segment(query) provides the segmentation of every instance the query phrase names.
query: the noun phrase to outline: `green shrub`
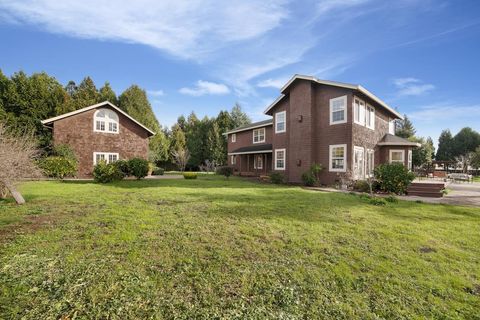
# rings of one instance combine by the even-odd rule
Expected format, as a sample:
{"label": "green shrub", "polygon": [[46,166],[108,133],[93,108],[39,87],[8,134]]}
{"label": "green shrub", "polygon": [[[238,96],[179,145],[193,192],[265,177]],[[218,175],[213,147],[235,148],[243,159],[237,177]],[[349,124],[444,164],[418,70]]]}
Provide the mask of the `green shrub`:
{"label": "green shrub", "polygon": [[282,184],[284,182],[284,178],[283,174],[276,172],[274,172],[270,174],[270,181],[275,184]]}
{"label": "green shrub", "polygon": [[398,199],[393,195],[389,195],[389,196],[385,198],[386,201],[392,203],[398,203]]}
{"label": "green shrub", "polygon": [[364,192],[370,193],[370,187],[367,181],[363,180],[358,180],[354,182],[353,188],[355,191]]}
{"label": "green shrub", "polygon": [[225,176],[228,179],[234,172],[234,168],[229,166],[221,166],[216,169],[216,174]]}
{"label": "green shrub", "polygon": [[184,179],[197,179],[197,175],[198,176],[196,172],[184,172],[183,175]]}
{"label": "green shrub", "polygon": [[385,192],[399,194],[405,194],[408,187],[414,179],[415,175],[407,169],[404,165],[400,164],[381,164],[375,168],[375,177],[379,184],[381,190]]}
{"label": "green shrub", "polygon": [[369,194],[365,193],[362,193],[359,197],[361,198],[359,199],[366,200],[370,200],[372,198]]}
{"label": "green shrub", "polygon": [[39,163],[39,167],[41,168],[46,176],[58,179],[62,179],[66,177],[72,177],[76,175],[77,171],[77,164],[76,160],[63,157],[59,156],[51,156],[41,160]]}
{"label": "green shrub", "polygon": [[93,172],[94,179],[96,182],[105,183],[122,180],[124,178],[124,174],[123,173],[118,167],[115,163],[110,163],[108,164],[103,160],[96,165],[95,166]]}
{"label": "green shrub", "polygon": [[144,178],[144,177],[148,175],[149,167],[149,162],[146,160],[142,158],[133,158],[129,160],[128,161],[128,166],[130,174],[134,176],[138,179]]}
{"label": "green shrub", "polygon": [[379,206],[383,206],[387,204],[387,201],[385,199],[378,197],[373,197],[369,199],[369,203],[373,205]]}
{"label": "green shrub", "polygon": [[319,184],[319,174],[323,169],[322,165],[320,164],[315,164],[315,163],[311,165],[311,166],[307,171],[303,173],[301,177],[304,184],[304,185],[309,186],[314,186]]}
{"label": "green shrub", "polygon": [[129,164],[130,163],[126,160],[118,160],[114,162],[113,163],[123,175],[125,177],[127,177],[131,175]]}
{"label": "green shrub", "polygon": [[53,147],[53,155],[56,156],[61,157],[72,160],[76,162],[78,162],[77,158],[74,151],[73,150],[69,145],[65,144],[60,144]]}
{"label": "green shrub", "polygon": [[164,175],[165,170],[166,169],[157,167],[153,170],[152,175]]}

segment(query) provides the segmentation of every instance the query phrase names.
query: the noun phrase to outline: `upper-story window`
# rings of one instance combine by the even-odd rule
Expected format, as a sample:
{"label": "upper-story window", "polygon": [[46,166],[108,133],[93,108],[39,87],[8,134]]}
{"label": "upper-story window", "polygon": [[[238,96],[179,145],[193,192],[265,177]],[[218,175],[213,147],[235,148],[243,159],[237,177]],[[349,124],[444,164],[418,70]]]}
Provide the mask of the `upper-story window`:
{"label": "upper-story window", "polygon": [[335,124],[346,123],[347,121],[347,96],[343,96],[336,98],[330,99],[330,125]]}
{"label": "upper-story window", "polygon": [[232,143],[236,142],[236,134],[235,133],[231,135],[231,141]]}
{"label": "upper-story window", "polygon": [[359,99],[355,98],[354,101],[354,122],[357,124],[361,125],[365,125],[365,102]]}
{"label": "upper-story window", "polygon": [[389,134],[395,135],[395,120],[389,120]]}
{"label": "upper-story window", "polygon": [[265,128],[261,128],[253,130],[253,143],[260,143],[265,142]]}
{"label": "upper-story window", "polygon": [[282,111],[275,114],[275,133],[281,133],[286,131],[286,111]]}
{"label": "upper-story window", "polygon": [[366,109],[365,121],[368,128],[373,129],[375,128],[375,110],[373,106],[367,104]]}
{"label": "upper-story window", "polygon": [[109,109],[100,109],[95,112],[94,117],[94,131],[101,132],[118,133],[119,129],[119,119],[117,114],[113,111]]}

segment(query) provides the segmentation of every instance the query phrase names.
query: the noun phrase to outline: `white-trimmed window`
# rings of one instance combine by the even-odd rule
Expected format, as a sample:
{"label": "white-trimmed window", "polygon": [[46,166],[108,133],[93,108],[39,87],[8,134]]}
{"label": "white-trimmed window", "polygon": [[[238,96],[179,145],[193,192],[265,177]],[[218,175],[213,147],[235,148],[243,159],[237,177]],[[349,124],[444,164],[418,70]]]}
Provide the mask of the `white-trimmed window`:
{"label": "white-trimmed window", "polygon": [[253,130],[253,143],[260,143],[265,142],[265,128],[261,128]]}
{"label": "white-trimmed window", "polygon": [[347,121],[347,96],[343,96],[336,98],[330,99],[330,125],[335,124],[346,123]]}
{"label": "white-trimmed window", "polygon": [[261,155],[256,155],[254,158],[254,169],[263,169],[263,156]]}
{"label": "white-trimmed window", "polygon": [[236,164],[236,155],[231,155],[231,164],[234,165]]}
{"label": "white-trimmed window", "polygon": [[390,118],[389,123],[389,134],[395,135],[395,120],[391,120]]}
{"label": "white-trimmed window", "polygon": [[119,160],[119,154],[117,153],[96,152],[95,152],[94,151],[93,158],[94,165],[98,164],[101,160],[107,161],[105,162],[107,163],[111,163],[116,161]]}
{"label": "white-trimmed window", "polygon": [[342,144],[338,145],[330,145],[329,148],[329,171],[334,172],[345,172],[346,170],[347,157],[346,150],[346,144]]}
{"label": "white-trimmed window", "polygon": [[357,98],[355,98],[354,101],[354,122],[357,124],[361,125],[365,125],[365,102]]}
{"label": "white-trimmed window", "polygon": [[285,170],[286,164],[286,149],[275,149],[275,170]]}
{"label": "white-trimmed window", "polygon": [[109,109],[100,109],[95,112],[94,117],[94,131],[98,132],[119,133],[119,119],[117,113]]}
{"label": "white-trimmed window", "polygon": [[373,106],[367,104],[366,109],[365,121],[367,127],[374,130],[375,128],[375,110]]}
{"label": "white-trimmed window", "polygon": [[405,162],[405,154],[404,150],[390,150],[389,153],[389,157],[390,163],[397,163],[404,164]]}
{"label": "white-trimmed window", "polygon": [[353,163],[353,167],[354,179],[359,180],[360,180],[364,179],[365,175],[364,173],[365,165],[364,148],[355,146],[354,148],[354,152],[353,159],[354,159]]}
{"label": "white-trimmed window", "polygon": [[236,135],[234,132],[231,136],[231,142],[234,143],[236,142]]}
{"label": "white-trimmed window", "polygon": [[408,150],[408,168],[411,172],[413,169],[413,157],[412,150]]}
{"label": "white-trimmed window", "polygon": [[286,132],[286,111],[282,111],[275,114],[275,133],[281,133]]}
{"label": "white-trimmed window", "polygon": [[365,171],[366,177],[373,177],[374,175],[374,150],[370,149],[367,149],[366,156],[366,173]]}

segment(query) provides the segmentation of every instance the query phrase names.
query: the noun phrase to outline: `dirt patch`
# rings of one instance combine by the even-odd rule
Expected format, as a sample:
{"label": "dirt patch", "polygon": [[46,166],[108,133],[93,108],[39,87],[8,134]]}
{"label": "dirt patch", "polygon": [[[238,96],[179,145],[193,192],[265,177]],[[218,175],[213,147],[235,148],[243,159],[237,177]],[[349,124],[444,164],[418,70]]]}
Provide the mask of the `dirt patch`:
{"label": "dirt patch", "polygon": [[30,216],[25,216],[22,222],[8,225],[0,229],[0,244],[8,242],[12,240],[19,235],[36,232],[37,230],[45,228],[49,226],[53,226],[58,219],[57,219],[50,215],[28,215]]}
{"label": "dirt patch", "polygon": [[428,253],[437,252],[437,250],[431,247],[425,246],[421,247],[419,248],[421,249],[419,249],[421,253]]}

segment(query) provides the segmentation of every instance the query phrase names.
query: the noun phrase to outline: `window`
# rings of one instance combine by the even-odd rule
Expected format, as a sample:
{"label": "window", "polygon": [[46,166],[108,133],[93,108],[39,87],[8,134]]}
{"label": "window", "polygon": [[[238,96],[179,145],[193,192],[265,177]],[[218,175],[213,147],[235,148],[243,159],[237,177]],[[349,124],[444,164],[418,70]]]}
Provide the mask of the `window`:
{"label": "window", "polygon": [[408,150],[408,168],[411,172],[413,169],[412,153],[412,150]]}
{"label": "window", "polygon": [[373,177],[374,175],[374,150],[368,149],[367,148],[366,157],[366,171],[365,173],[367,177]]}
{"label": "window", "polygon": [[390,150],[389,154],[390,162],[391,163],[397,163],[404,164],[404,150]]}
{"label": "window", "polygon": [[236,164],[236,155],[231,155],[231,164],[234,165]]}
{"label": "window", "polygon": [[389,120],[389,134],[395,135],[395,120]]}
{"label": "window", "polygon": [[329,171],[334,172],[345,172],[346,170],[346,144],[341,144],[343,145],[330,145],[329,150]]}
{"label": "window", "polygon": [[258,143],[265,142],[265,128],[261,128],[259,129],[253,130],[253,143]]}
{"label": "window", "polygon": [[347,96],[344,96],[336,98],[330,100],[330,125],[334,124],[338,124],[347,122],[346,106],[347,104]]}
{"label": "window", "polygon": [[375,108],[367,104],[366,111],[365,121],[367,127],[374,130],[375,128]]}
{"label": "window", "polygon": [[231,142],[234,143],[236,142],[236,134],[235,133],[231,135]]}
{"label": "window", "polygon": [[354,165],[353,171],[354,175],[354,179],[355,179],[359,180],[364,179],[364,170],[365,166],[364,159],[364,148],[362,147],[356,147],[355,145],[354,150],[354,161],[353,165]]}
{"label": "window", "polygon": [[263,169],[263,156],[261,155],[256,155],[254,158],[254,169]]}
{"label": "window", "polygon": [[365,125],[365,102],[357,98],[355,98],[354,101],[354,122],[360,125]]}
{"label": "window", "polygon": [[286,111],[282,111],[275,114],[275,133],[281,133],[286,131]]}
{"label": "window", "polygon": [[119,119],[117,114],[113,111],[109,109],[100,109],[95,112],[94,117],[94,131],[99,132],[118,133],[119,129]]}
{"label": "window", "polygon": [[108,163],[111,163],[117,161],[119,158],[119,154],[117,153],[96,152],[95,152],[94,153],[94,158],[93,156],[94,165],[98,164],[102,159]]}
{"label": "window", "polygon": [[275,149],[275,170],[285,170],[285,169],[286,149]]}

